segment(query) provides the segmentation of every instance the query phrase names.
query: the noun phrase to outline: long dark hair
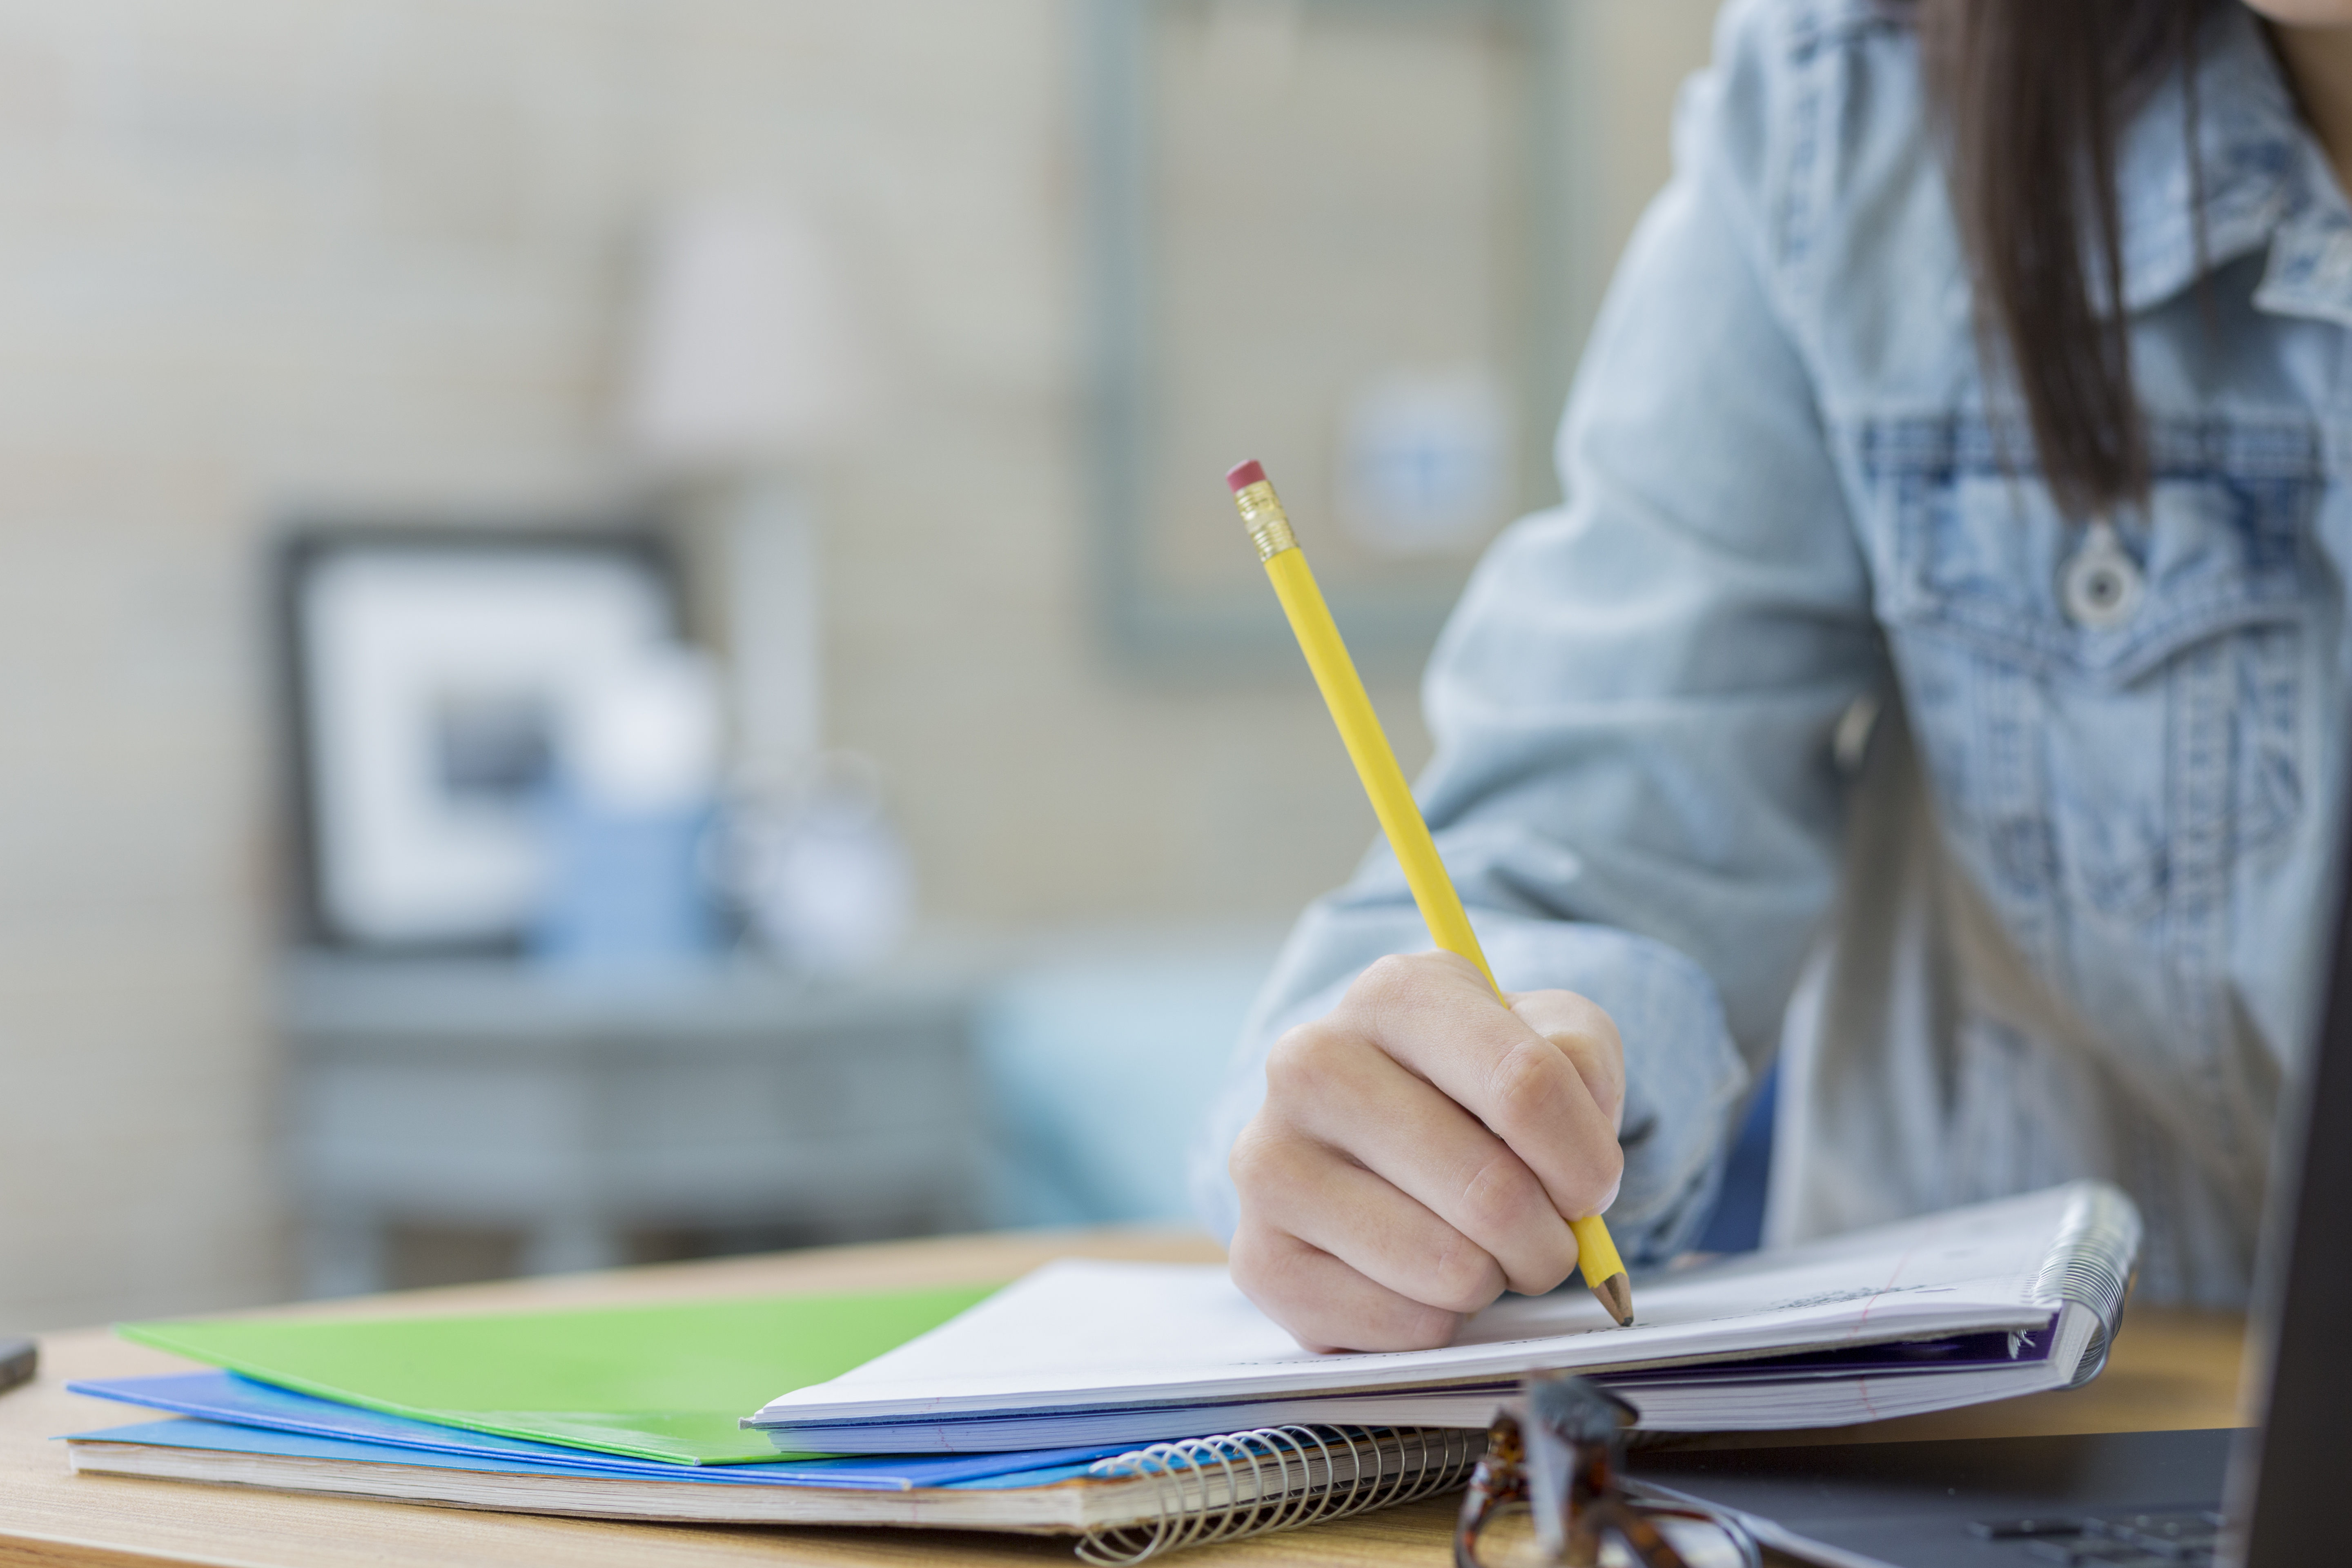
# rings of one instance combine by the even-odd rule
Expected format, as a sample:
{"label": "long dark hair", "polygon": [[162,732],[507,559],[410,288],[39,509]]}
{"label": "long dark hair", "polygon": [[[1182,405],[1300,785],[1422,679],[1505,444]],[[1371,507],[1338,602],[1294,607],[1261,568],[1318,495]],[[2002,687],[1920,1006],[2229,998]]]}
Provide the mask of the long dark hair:
{"label": "long dark hair", "polygon": [[2145,421],[2133,390],[2127,326],[2122,313],[2120,223],[2116,181],[2117,132],[2153,87],[2176,69],[2186,80],[2184,136],[2192,147],[2196,132],[2195,58],[2201,22],[2214,0],[1913,0],[1929,102],[1945,138],[1954,211],[1973,272],[1979,345],[1990,364],[2003,364],[2024,398],[2039,468],[2063,512],[2082,520],[2146,498],[2149,470]]}

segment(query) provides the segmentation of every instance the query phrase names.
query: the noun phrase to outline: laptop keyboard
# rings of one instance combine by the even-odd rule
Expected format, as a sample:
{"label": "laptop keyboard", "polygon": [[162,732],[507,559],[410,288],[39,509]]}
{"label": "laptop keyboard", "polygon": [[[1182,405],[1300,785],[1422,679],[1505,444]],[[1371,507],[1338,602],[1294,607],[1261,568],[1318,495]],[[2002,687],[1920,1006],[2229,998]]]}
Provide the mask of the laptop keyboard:
{"label": "laptop keyboard", "polygon": [[2201,1568],[2213,1563],[2223,1528],[2222,1515],[2210,1510],[2179,1510],[2082,1517],[2053,1517],[1980,1521],[1969,1525],[1970,1532],[1981,1539],[2009,1542],[2024,1561],[2093,1568]]}

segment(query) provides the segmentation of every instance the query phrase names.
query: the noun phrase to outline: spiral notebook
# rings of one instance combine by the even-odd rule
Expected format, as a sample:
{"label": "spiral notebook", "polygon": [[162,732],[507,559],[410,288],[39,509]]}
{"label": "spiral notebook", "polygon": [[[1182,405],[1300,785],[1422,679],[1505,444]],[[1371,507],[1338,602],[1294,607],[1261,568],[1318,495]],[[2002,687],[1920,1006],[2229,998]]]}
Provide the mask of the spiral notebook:
{"label": "spiral notebook", "polygon": [[898,1489],[833,1485],[788,1477],[772,1467],[667,1467],[667,1475],[648,1476],[643,1464],[618,1474],[486,1453],[436,1452],[196,1419],[173,1419],[79,1434],[68,1438],[69,1463],[76,1473],[190,1481],[497,1510],[666,1522],[792,1525],[856,1525],[986,1530],[1079,1536],[1079,1555],[1088,1562],[1136,1563],[1174,1548],[1339,1519],[1444,1491],[1463,1482],[1483,1450],[1483,1432],[1304,1428],[1235,1434],[1164,1445],[1104,1458]]}
{"label": "spiral notebook", "polygon": [[1067,1260],[1041,1269],[937,1328],[834,1379],[785,1393],[749,1419],[784,1448],[834,1454],[970,1453],[1092,1443],[1138,1444],[1201,1433],[1283,1425],[1481,1427],[1523,1373],[1538,1369],[1582,1372],[1629,1394],[1650,1430],[1744,1430],[1832,1426],[1949,1408],[2084,1382],[2103,1364],[2137,1253],[2141,1222],[2128,1197],[2109,1184],[2089,1181],[1636,1281],[1637,1323],[1620,1330],[1581,1289],[1504,1300],[1472,1318],[1452,1346],[1423,1352],[1352,1354],[1305,1353],[1235,1290],[1223,1268]]}

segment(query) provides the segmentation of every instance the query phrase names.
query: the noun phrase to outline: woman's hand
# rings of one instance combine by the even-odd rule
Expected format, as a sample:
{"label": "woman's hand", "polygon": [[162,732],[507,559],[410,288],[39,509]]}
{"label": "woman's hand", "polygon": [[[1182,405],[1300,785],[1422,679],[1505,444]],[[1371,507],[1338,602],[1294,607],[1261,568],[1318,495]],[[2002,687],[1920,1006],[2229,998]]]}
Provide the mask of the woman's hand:
{"label": "woman's hand", "polygon": [[1229,1161],[1241,1202],[1230,1267],[1237,1286],[1308,1349],[1406,1350],[1447,1344],[1461,1321],[1507,1289],[1539,1294],[1561,1283],[1576,1266],[1577,1246],[1567,1219],[1602,1212],[1615,1197],[1623,1164],[1616,1135],[1625,1090],[1622,1043],[1611,1018],[1595,1004],[1564,990],[1512,994],[1506,1011],[1473,963],[1448,952],[1385,957],[1363,972],[1331,1014],[1283,1035],[1268,1055],[1266,1102],[1237,1140]]}

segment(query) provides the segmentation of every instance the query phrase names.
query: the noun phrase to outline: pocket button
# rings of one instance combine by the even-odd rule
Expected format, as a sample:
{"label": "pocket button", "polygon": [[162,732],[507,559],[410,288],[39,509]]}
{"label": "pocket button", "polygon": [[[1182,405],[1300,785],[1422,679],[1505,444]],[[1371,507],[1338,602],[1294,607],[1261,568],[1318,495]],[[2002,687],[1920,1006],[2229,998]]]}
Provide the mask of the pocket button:
{"label": "pocket button", "polygon": [[2122,546],[2111,525],[2103,521],[2095,524],[2082,547],[2061,566],[2061,597],[2065,614],[2074,623],[2087,629],[2105,629],[2123,625],[2136,614],[2143,595],[2144,577],[2138,565]]}

